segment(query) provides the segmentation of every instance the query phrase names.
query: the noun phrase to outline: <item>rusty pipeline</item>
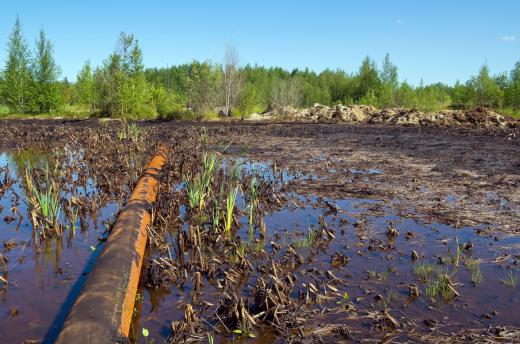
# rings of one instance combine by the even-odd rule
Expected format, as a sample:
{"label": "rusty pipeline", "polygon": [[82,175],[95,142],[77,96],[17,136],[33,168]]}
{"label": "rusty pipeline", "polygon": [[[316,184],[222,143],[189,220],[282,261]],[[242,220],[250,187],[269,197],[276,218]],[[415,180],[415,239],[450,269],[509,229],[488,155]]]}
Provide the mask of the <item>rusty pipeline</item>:
{"label": "rusty pipeline", "polygon": [[123,336],[128,336],[131,322],[140,273],[146,246],[147,236],[147,229],[151,221],[150,206],[156,201],[159,185],[159,175],[165,162],[167,150],[165,146],[161,146],[145,169],[143,174],[139,179],[125,207],[121,212],[109,236],[101,253],[87,279],[66,320],[56,342],[60,344],[71,343],[113,343]]}

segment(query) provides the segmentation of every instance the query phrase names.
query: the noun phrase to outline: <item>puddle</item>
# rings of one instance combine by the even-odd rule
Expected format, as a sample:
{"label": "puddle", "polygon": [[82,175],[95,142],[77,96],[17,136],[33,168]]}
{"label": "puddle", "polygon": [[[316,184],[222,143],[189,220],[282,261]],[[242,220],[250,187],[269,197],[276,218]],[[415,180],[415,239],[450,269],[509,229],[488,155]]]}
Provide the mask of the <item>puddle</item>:
{"label": "puddle", "polygon": [[[188,204],[181,205],[179,222],[169,230],[168,250],[175,261],[183,260],[183,264],[175,264],[177,271],[169,288],[144,287],[145,271],[142,276],[131,336],[134,342],[146,342],[141,333],[142,327],[150,330],[148,340],[162,341],[171,335],[172,322],[184,320],[186,304],[192,305],[201,326],[188,338],[198,338],[204,342],[208,335],[221,343],[240,341],[257,342],[281,342],[286,334],[297,335],[300,326],[308,337],[318,333],[331,340],[338,335],[324,329],[346,325],[354,338],[382,339],[392,330],[396,338],[415,340],[434,329],[448,333],[457,332],[467,328],[487,328],[494,325],[520,326],[516,311],[520,305],[520,288],[502,282],[511,274],[520,279],[518,268],[520,237],[499,238],[492,235],[482,235],[473,227],[456,228],[438,223],[421,223],[415,213],[404,213],[394,208],[394,202],[370,199],[337,199],[323,198],[310,194],[298,194],[284,189],[284,183],[302,176],[273,170],[273,164],[241,161],[243,187],[252,175],[271,187],[265,203],[281,202],[279,207],[261,206],[266,230],[265,236],[259,235],[257,224],[252,236],[249,225],[247,190],[238,194],[236,203],[239,210],[235,238],[237,254],[215,242],[200,242],[201,254],[207,258],[206,269],[199,266],[196,248],[188,249],[180,258],[175,247],[179,242],[177,231],[188,233],[197,225],[205,233],[213,230],[208,221],[199,224],[190,214]],[[282,321],[279,325],[263,321],[245,331],[240,323],[231,328],[216,316],[224,303],[223,292],[232,293],[244,301],[251,316],[263,319],[255,300],[259,281],[267,280],[276,272],[270,271],[270,264],[278,265],[284,275],[277,277],[283,281],[289,275],[296,279],[285,296],[292,301],[280,305],[280,309],[305,310],[306,317],[292,327]],[[458,295],[445,298],[439,294],[431,295],[432,286],[438,273],[448,274],[452,287]],[[398,329],[391,329],[381,314],[385,308],[400,325]],[[200,292],[194,290],[193,273],[202,271],[203,286]],[[434,270],[425,279],[418,273],[421,267],[429,267]],[[184,185],[176,184],[169,187],[182,194]],[[245,268],[240,261],[241,254],[253,269]],[[308,302],[310,284],[317,289]],[[212,269],[211,258],[221,261]],[[358,173],[383,173],[369,169]],[[154,257],[162,256],[153,250],[148,254]],[[419,292],[418,296],[412,293],[414,286]],[[223,166],[226,170],[231,164],[224,162]]]}
{"label": "puddle", "polygon": [[[7,285],[1,283],[0,298],[0,330],[3,342],[10,343],[32,340],[38,341],[55,336],[71,302],[69,293],[77,292],[81,286],[81,276],[98,245],[105,232],[108,221],[113,219],[118,207],[117,203],[101,198],[94,208],[80,210],[73,227],[62,208],[58,222],[63,223],[63,235],[59,238],[48,237],[44,239],[34,231],[26,200],[27,185],[24,179],[25,163],[29,163],[33,167],[43,168],[55,164],[55,159],[51,153],[27,151],[12,151],[0,153],[0,169],[9,166],[11,178],[15,180],[13,185],[7,189],[0,199],[0,235],[1,255],[6,261],[7,273],[3,276],[9,281]],[[63,171],[71,171],[70,180],[62,185],[61,202],[74,196],[80,199],[94,200],[98,192],[95,181],[77,172],[81,165],[77,155],[70,155],[63,159]],[[14,218],[11,223],[5,219]]]}

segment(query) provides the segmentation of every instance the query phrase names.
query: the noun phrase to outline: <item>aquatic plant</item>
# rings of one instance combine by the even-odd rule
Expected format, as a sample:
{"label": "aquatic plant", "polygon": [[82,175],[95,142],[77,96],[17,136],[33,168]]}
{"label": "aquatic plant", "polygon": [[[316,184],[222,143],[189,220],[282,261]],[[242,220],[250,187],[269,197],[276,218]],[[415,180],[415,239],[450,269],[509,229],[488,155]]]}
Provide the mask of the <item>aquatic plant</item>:
{"label": "aquatic plant", "polygon": [[139,142],[142,137],[142,131],[137,124],[133,123],[128,124],[128,123],[125,119],[121,121],[121,127],[117,135],[118,140],[122,141],[125,140],[130,140],[134,142]]}
{"label": "aquatic plant", "polygon": [[423,280],[424,281],[428,280],[431,275],[435,272],[437,271],[437,267],[435,265],[427,263],[423,263],[421,262],[414,266],[413,271],[413,273]]}
{"label": "aquatic plant", "polygon": [[228,236],[230,233],[233,219],[233,215],[236,201],[236,197],[238,192],[238,186],[235,187],[230,189],[226,199],[226,215],[224,223],[225,229],[224,227],[224,231]]}
{"label": "aquatic plant", "polygon": [[205,199],[211,194],[211,184],[216,167],[219,165],[219,161],[214,153],[208,156],[205,152],[202,158],[202,172],[191,176],[187,175],[183,177],[188,195],[190,207],[193,208],[197,208],[201,210],[205,208]]}
{"label": "aquatic plant", "polygon": [[217,196],[214,201],[214,205],[212,213],[212,227],[214,231],[218,231],[220,226],[221,220],[220,222],[222,212],[221,205],[223,198],[224,193],[224,189],[223,185],[221,185],[220,190]]}
{"label": "aquatic plant", "polygon": [[[59,204],[60,192],[57,182],[51,177],[48,164],[44,170],[45,174],[45,179],[43,185],[38,186],[31,174],[32,169],[27,164],[25,171],[25,179],[27,187],[27,202],[31,209],[31,218],[35,227],[42,226],[46,229],[52,229],[57,235],[61,235],[61,229],[59,224],[60,208]],[[41,234],[45,237],[45,230],[42,230]],[[38,220],[43,221],[40,224]]]}
{"label": "aquatic plant", "polygon": [[511,269],[508,272],[508,275],[506,279],[501,279],[501,282],[507,286],[513,288],[514,288],[518,285],[518,281],[516,276]]}
{"label": "aquatic plant", "polygon": [[459,243],[458,238],[456,238],[456,244],[455,251],[454,253],[450,255],[450,262],[456,267],[458,267],[462,253],[463,248],[462,247]]}
{"label": "aquatic plant", "polygon": [[476,259],[470,258],[466,260],[465,265],[470,273],[471,275],[471,279],[474,284],[477,285],[481,283],[483,279],[483,277],[482,273],[480,269],[480,261]]}
{"label": "aquatic plant", "polygon": [[253,228],[254,224],[253,223],[254,209],[258,199],[259,189],[259,184],[256,178],[257,177],[252,177],[250,183],[249,205],[249,225],[251,236],[253,233]]}
{"label": "aquatic plant", "polygon": [[71,233],[75,233],[76,225],[77,220],[79,216],[79,208],[77,207],[72,207],[72,205],[69,209],[69,216],[70,226],[71,224],[70,230],[73,232]]}
{"label": "aquatic plant", "polygon": [[450,275],[445,271],[439,270],[431,277],[426,280],[425,287],[425,294],[433,298],[440,296],[446,301],[452,300],[458,294],[452,285]]}
{"label": "aquatic plant", "polygon": [[309,227],[308,231],[305,237],[301,240],[296,241],[293,245],[297,248],[306,248],[314,246],[318,239],[320,234],[318,229],[314,227]]}

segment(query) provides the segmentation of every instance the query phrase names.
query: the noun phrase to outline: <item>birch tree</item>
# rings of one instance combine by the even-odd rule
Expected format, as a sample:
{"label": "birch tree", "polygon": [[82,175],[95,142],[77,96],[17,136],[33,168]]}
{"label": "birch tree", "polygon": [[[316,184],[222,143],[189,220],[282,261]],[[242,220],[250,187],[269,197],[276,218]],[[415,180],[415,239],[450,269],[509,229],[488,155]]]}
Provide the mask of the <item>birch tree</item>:
{"label": "birch tree", "polygon": [[232,109],[237,105],[239,96],[242,90],[243,84],[243,79],[239,69],[239,56],[235,46],[227,44],[225,48],[225,54],[223,76],[223,84],[225,107],[225,112],[227,116],[231,116]]}

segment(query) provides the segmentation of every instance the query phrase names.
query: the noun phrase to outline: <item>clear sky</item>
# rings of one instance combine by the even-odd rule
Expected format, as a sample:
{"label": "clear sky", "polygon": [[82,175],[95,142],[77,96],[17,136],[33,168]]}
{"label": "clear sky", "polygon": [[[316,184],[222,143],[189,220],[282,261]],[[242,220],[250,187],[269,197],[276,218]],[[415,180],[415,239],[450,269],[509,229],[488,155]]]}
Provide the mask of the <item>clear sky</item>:
{"label": "clear sky", "polygon": [[222,62],[225,42],[233,42],[238,48],[241,62],[269,66],[280,66],[288,69],[308,67],[318,72],[326,68],[340,68],[349,72],[355,72],[364,56],[369,55],[380,63],[387,51],[399,69],[400,79],[416,84],[423,78],[426,83],[439,81],[452,83],[459,79],[464,81],[477,72],[479,67],[486,61],[493,73],[509,71],[520,58],[520,1],[439,0],[421,1],[375,1],[320,0],[314,1],[253,0],[187,1],[111,1],[2,0],[0,7],[0,65],[5,63],[7,39],[17,15],[21,18],[26,39],[33,45],[39,30],[43,27],[54,44],[56,60],[68,78],[74,81],[77,72],[88,58],[93,65],[98,65],[113,51],[119,32],[133,33],[140,41],[146,66],[164,66],[189,62],[194,59]]}

